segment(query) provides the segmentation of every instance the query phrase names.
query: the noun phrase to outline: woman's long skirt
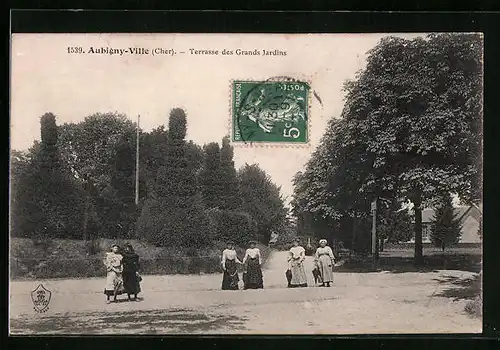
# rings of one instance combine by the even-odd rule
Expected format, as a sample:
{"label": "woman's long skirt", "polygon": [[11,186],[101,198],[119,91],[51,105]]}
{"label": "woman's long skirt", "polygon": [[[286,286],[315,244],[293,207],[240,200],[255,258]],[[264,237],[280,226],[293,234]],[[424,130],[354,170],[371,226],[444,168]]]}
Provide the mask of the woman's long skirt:
{"label": "woman's long skirt", "polygon": [[141,291],[139,282],[136,271],[124,271],[123,274],[123,283],[125,291],[128,294],[135,295],[139,293]]}
{"label": "woman's long skirt", "polygon": [[291,271],[292,277],[290,283],[290,287],[307,287],[307,279],[303,263],[302,263],[298,261],[292,261],[291,264]]}
{"label": "woman's long skirt", "polygon": [[237,265],[235,261],[233,260],[226,260],[225,264],[226,268],[226,269],[223,274],[222,289],[223,290],[239,290],[238,286],[239,278],[237,270]]}
{"label": "woman's long skirt", "polygon": [[106,284],[104,292],[104,294],[109,295],[120,295],[124,292],[122,275],[112,270],[107,272]]}
{"label": "woman's long skirt", "polygon": [[246,272],[244,282],[244,289],[259,289],[263,288],[263,277],[261,268],[259,262],[258,258],[253,259],[251,257],[247,262]]}
{"label": "woman's long skirt", "polygon": [[325,283],[329,282],[333,282],[333,268],[331,258],[327,255],[321,255],[318,260],[318,266],[321,277],[321,282]]}

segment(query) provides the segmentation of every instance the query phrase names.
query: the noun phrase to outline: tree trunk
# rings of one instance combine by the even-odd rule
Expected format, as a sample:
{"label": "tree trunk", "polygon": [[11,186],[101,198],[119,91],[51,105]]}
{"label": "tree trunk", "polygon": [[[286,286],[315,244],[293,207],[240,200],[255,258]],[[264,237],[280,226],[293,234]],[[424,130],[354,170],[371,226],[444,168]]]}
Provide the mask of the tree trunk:
{"label": "tree trunk", "polygon": [[414,228],[415,238],[415,248],[414,263],[417,265],[423,265],[423,256],[422,233],[422,221],[421,194],[419,190],[417,190],[413,202],[414,202],[415,224]]}
{"label": "tree trunk", "polygon": [[89,239],[88,231],[88,227],[90,203],[89,196],[87,195],[85,195],[85,202],[84,213],[83,232],[83,237],[84,241],[88,241]]}
{"label": "tree trunk", "polygon": [[351,251],[355,251],[356,239],[357,220],[357,215],[356,214],[353,216],[352,227],[352,236]]}
{"label": "tree trunk", "polygon": [[379,249],[380,247],[379,251],[382,252],[384,251],[384,239],[382,238],[381,240],[380,238]]}

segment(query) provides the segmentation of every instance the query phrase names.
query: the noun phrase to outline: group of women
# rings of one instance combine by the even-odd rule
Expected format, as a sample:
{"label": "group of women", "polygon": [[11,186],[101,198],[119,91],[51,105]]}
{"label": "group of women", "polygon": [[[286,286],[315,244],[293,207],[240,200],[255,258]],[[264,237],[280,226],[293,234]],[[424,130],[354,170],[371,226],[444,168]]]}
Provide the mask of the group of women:
{"label": "group of women", "polygon": [[[243,281],[244,289],[256,289],[263,288],[263,278],[261,266],[262,260],[260,251],[256,246],[256,242],[252,241],[250,247],[246,251],[243,261],[239,261],[233,242],[228,242],[227,247],[222,253],[222,265],[223,271],[222,290],[239,290],[239,285],[238,264],[244,265]],[[312,272],[316,282],[319,282],[322,287],[329,287],[333,280],[333,267],[335,263],[335,257],[332,250],[327,244],[327,240],[323,239],[319,241],[319,246],[316,251],[314,259],[314,268]],[[307,278],[304,266],[304,262],[306,258],[305,250],[297,239],[293,241],[294,246],[289,250],[288,263],[288,267],[286,274],[288,281],[288,287],[307,287]]]}
{"label": "group of women", "polygon": [[[321,239],[319,242],[319,246],[316,251],[314,257],[314,267],[312,273],[316,282],[319,282],[322,287],[330,287],[330,285],[333,281],[333,267],[335,263],[335,257],[331,248],[327,244],[327,240]],[[288,261],[289,265],[287,271],[288,287],[307,287],[307,280],[304,263],[306,257],[305,250],[300,244],[299,240],[297,239],[293,241],[294,246],[289,251]]]}
{"label": "group of women", "polygon": [[227,247],[222,253],[222,262],[221,262],[223,271],[222,290],[239,290],[239,285],[238,264],[244,265],[243,281],[244,289],[259,289],[263,288],[263,277],[261,267],[262,261],[261,252],[256,246],[256,242],[252,241],[249,248],[246,251],[242,262],[238,258],[233,242],[228,242]]}
{"label": "group of women", "polygon": [[[118,295],[124,294],[128,294],[128,300],[133,300],[138,301],[137,296],[141,290],[140,285],[141,277],[138,272],[139,268],[139,258],[130,244],[126,244],[123,250],[116,244],[112,246],[111,251],[107,253],[104,262],[107,272],[107,278],[104,293],[107,297],[107,303],[111,303],[110,299],[112,296],[115,303]],[[132,295],[135,297],[132,299]]]}
{"label": "group of women", "polygon": [[[126,244],[122,250],[116,243],[106,255],[104,262],[107,272],[106,286],[103,293],[107,296],[107,303],[111,302],[110,298],[113,297],[113,301],[117,302],[117,295],[127,294],[129,300],[138,300],[137,296],[141,290],[140,283],[142,279],[139,273],[139,258],[130,244]],[[223,271],[222,290],[239,290],[238,263],[244,266],[243,281],[244,289],[263,289],[262,259],[260,250],[256,247],[257,242],[251,241],[242,262],[239,260],[233,242],[228,242],[227,247],[222,253],[222,267]],[[331,248],[327,246],[327,240],[321,239],[314,258],[314,267],[312,272],[316,282],[328,287],[333,280],[333,268],[335,261],[335,257]],[[294,240],[293,247],[289,250],[287,275],[288,287],[307,287],[307,279],[304,264],[306,258],[305,249],[300,245],[299,240]]]}

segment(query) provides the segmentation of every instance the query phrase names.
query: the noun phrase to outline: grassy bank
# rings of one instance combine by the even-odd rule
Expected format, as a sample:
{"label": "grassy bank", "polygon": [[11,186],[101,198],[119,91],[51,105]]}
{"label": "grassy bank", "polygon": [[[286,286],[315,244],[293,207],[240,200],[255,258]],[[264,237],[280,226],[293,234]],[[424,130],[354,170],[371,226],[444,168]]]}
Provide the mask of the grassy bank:
{"label": "grassy bank", "polygon": [[[126,241],[102,239],[97,240],[92,243],[79,240],[46,240],[38,242],[30,239],[22,239],[16,238],[10,240],[10,269],[11,279],[36,279],[69,278],[103,277],[106,273],[103,263],[104,255],[113,243],[122,244]],[[152,274],[183,274],[216,273],[221,272],[220,259],[221,252],[224,247],[224,243],[216,242],[211,247],[195,250],[187,248],[169,247],[155,247],[145,242],[134,240],[129,240],[140,257],[141,272],[145,275]],[[271,251],[265,246],[259,245],[265,263]],[[237,247],[238,256],[243,259],[245,248]]]}

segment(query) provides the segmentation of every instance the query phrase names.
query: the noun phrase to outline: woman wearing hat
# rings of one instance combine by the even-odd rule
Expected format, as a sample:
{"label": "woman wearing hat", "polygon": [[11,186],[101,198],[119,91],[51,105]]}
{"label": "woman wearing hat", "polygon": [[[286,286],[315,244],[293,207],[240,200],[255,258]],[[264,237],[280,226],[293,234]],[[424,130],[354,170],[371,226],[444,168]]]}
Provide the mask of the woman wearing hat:
{"label": "woman wearing hat", "polygon": [[317,249],[315,255],[315,265],[318,269],[320,273],[322,284],[321,286],[324,287],[326,282],[326,287],[330,287],[330,283],[333,282],[333,267],[335,258],[332,250],[327,244],[327,240],[322,238],[319,242],[320,246]]}
{"label": "woman wearing hat", "polygon": [[125,244],[125,249],[123,253],[122,252],[123,258],[123,284],[129,300],[131,300],[131,295],[134,295],[134,301],[138,301],[137,296],[141,290],[138,272],[139,266],[139,256],[134,250],[131,244]]}
{"label": "woman wearing hat", "polygon": [[305,259],[305,249],[301,246],[298,239],[294,239],[293,243],[294,245],[289,251],[288,261],[291,274],[291,279],[288,287],[307,287],[307,279],[303,263],[304,263]]}
{"label": "woman wearing hat", "polygon": [[258,242],[252,241],[250,243],[250,248],[247,249],[243,261],[244,266],[245,264],[246,270],[244,280],[244,289],[259,289],[263,288],[263,279],[261,267],[262,262],[260,250],[256,246]]}
{"label": "woman wearing hat", "polygon": [[222,253],[222,263],[223,273],[222,290],[239,290],[238,286],[239,278],[237,268],[237,263],[241,263],[237,256],[236,249],[235,251],[233,242],[228,242],[227,247]]}
{"label": "woman wearing hat", "polygon": [[117,295],[123,294],[123,282],[122,277],[123,267],[122,263],[123,257],[119,252],[119,247],[116,243],[111,247],[111,251],[106,253],[106,256],[104,262],[107,272],[107,276],[105,288],[104,292],[107,296],[107,303],[110,303],[110,297],[113,296],[113,301],[117,301]]}

